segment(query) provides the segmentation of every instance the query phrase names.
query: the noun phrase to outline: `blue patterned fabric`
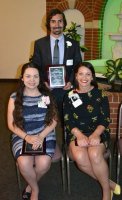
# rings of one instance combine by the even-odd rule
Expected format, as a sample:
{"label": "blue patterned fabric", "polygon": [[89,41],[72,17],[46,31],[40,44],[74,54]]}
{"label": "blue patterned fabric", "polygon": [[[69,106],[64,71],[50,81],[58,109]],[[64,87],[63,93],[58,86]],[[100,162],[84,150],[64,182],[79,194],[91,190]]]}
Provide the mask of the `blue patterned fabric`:
{"label": "blue patterned fabric", "polygon": [[[24,96],[23,99],[23,107],[24,125],[24,129],[26,133],[32,135],[40,133],[44,129],[45,125],[44,120],[46,115],[47,109],[48,108],[44,108],[38,107],[38,101],[40,100],[41,96],[42,95],[35,97],[28,96]],[[13,132],[12,137],[12,151],[15,158],[18,158],[18,156],[22,155],[22,151],[23,139],[22,139],[15,134]],[[56,139],[55,132],[53,129],[52,133],[51,131],[46,138],[46,154],[52,157],[54,153],[56,143]],[[11,96],[11,98],[15,99],[16,97],[16,93],[13,93]]]}

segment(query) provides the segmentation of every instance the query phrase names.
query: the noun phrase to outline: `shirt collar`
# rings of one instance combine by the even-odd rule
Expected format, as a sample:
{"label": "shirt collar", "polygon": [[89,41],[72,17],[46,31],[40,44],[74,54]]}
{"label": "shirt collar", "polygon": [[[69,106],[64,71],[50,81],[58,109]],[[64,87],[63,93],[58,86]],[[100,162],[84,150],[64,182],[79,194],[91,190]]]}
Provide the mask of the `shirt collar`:
{"label": "shirt collar", "polygon": [[51,35],[50,34],[50,39],[54,41],[57,39],[60,40],[58,41],[64,40],[64,35],[62,33],[62,35],[57,38],[56,38]]}

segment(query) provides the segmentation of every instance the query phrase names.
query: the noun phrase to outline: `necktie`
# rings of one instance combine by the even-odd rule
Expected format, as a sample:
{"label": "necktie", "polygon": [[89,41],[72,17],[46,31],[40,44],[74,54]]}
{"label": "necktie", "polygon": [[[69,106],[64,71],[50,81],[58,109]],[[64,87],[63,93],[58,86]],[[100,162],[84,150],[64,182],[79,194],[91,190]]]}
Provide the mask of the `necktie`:
{"label": "necktie", "polygon": [[53,64],[59,64],[59,48],[58,44],[59,40],[57,39],[56,38],[55,43],[53,55]]}

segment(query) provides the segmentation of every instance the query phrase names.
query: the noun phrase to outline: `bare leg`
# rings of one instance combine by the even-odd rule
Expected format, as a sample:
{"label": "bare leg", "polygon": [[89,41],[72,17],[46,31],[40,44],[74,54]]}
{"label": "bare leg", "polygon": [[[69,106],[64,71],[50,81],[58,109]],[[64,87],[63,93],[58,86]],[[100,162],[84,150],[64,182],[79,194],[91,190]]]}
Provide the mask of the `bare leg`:
{"label": "bare leg", "polygon": [[[33,169],[34,169],[36,176],[36,181],[38,182],[41,177],[49,170],[51,163],[51,158],[48,156],[36,156],[33,158],[33,162],[35,165]],[[31,193],[31,198],[33,199],[35,198],[35,194],[31,188],[31,186],[28,181],[29,180],[26,180],[28,183],[29,184],[26,188],[26,192],[31,192],[32,194]]]}
{"label": "bare leg", "polygon": [[109,177],[108,166],[105,160],[103,154],[104,156],[105,148],[103,144],[101,144],[101,145],[93,147],[89,147],[88,149],[88,153],[91,165],[92,165],[93,173],[94,173],[96,178],[99,182],[102,188],[103,194],[103,200],[109,200],[110,198],[110,186]]}
{"label": "bare leg", "polygon": [[[89,149],[85,147],[81,148],[82,147],[75,146],[74,142],[71,142],[70,147],[70,152],[73,158],[77,164],[78,168],[82,171],[86,173],[92,177],[93,178],[99,181],[101,185],[103,192],[103,200],[110,200],[110,188],[108,176],[109,176],[108,172],[108,168],[103,156],[103,154],[105,150],[104,145],[101,145],[100,150],[94,149],[94,151],[92,151],[92,148],[94,147],[89,147]],[[91,162],[92,158],[94,160]],[[102,164],[101,166],[101,162],[102,160]],[[98,157],[96,156],[99,155]]]}
{"label": "bare leg", "polygon": [[[41,177],[49,170],[51,163],[51,157],[50,157],[46,155],[42,156],[35,156],[35,167],[34,167],[36,175],[37,183]],[[34,199],[35,200],[34,197],[35,195],[32,190],[31,196],[32,200]]]}
{"label": "bare leg", "polygon": [[82,171],[86,173],[93,178],[96,179],[96,178],[93,171],[91,164],[89,159],[88,152],[87,148],[81,148],[77,146],[76,147],[74,142],[71,142],[69,147],[69,151],[71,156],[71,160],[72,158],[77,164],[78,168]]}
{"label": "bare leg", "polygon": [[36,156],[35,159],[35,170],[37,177],[38,182],[42,176],[50,169],[51,163],[51,157],[46,155],[41,155],[43,156]]}
{"label": "bare leg", "polygon": [[34,157],[32,156],[20,156],[17,160],[19,167],[20,171],[24,178],[30,186],[32,191],[31,200],[38,200],[38,196],[39,190],[38,186],[36,173],[34,167],[33,168],[34,161]]}

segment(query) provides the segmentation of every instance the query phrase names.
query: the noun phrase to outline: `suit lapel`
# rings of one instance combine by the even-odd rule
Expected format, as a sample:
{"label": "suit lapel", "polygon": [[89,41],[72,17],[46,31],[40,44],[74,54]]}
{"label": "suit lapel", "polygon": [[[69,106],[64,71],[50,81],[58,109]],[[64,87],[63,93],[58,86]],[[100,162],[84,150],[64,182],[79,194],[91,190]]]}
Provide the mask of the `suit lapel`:
{"label": "suit lapel", "polygon": [[64,58],[63,63],[66,64],[67,56],[67,47],[66,43],[67,39],[65,35],[64,36]]}
{"label": "suit lapel", "polygon": [[52,60],[51,51],[50,40],[50,36],[47,36],[46,40],[46,44],[48,45],[45,45],[47,48],[45,53],[46,57],[46,58],[48,61],[48,63],[52,64]]}
{"label": "suit lapel", "polygon": [[67,59],[68,59],[71,52],[71,50],[67,45],[67,41],[69,41],[69,38],[64,35],[64,63],[66,66]]}

